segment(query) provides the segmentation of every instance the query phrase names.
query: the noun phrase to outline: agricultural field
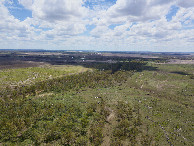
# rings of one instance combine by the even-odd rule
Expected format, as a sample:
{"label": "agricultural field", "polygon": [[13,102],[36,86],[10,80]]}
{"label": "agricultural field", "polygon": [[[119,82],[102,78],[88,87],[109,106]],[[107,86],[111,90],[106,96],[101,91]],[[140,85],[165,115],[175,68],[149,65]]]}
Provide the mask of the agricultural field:
{"label": "agricultural field", "polygon": [[141,145],[146,146],[152,145],[155,146],[174,145],[178,146],[194,144],[194,131],[193,127],[194,123],[194,64],[178,64],[156,63],[161,60],[148,60],[144,61],[140,60],[124,61],[122,59],[116,63],[82,63],[75,65],[48,65],[40,67],[35,67],[0,70],[1,87],[0,98],[0,145],[71,145],[116,146],[120,145],[127,146]]}

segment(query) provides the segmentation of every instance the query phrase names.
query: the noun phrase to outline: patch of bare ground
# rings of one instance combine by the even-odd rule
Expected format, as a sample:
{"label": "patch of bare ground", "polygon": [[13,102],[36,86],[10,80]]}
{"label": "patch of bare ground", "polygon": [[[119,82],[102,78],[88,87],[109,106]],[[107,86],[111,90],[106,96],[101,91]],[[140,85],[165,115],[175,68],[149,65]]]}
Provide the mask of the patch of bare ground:
{"label": "patch of bare ground", "polygon": [[0,64],[0,70],[7,69],[13,69],[20,68],[35,67],[39,67],[44,66],[49,64],[42,62],[25,61],[1,61]]}
{"label": "patch of bare ground", "polygon": [[102,56],[111,56],[124,57],[132,57],[137,58],[135,57],[140,58],[160,58],[157,56],[149,55],[135,54],[131,54],[117,53],[103,53]]}
{"label": "patch of bare ground", "polygon": [[47,96],[50,96],[54,94],[52,93],[42,93],[44,94],[40,94],[35,97],[39,98]]}
{"label": "patch of bare ground", "polygon": [[[57,52],[28,52],[28,53],[24,53],[23,55],[25,54],[26,56],[40,56],[41,55],[41,56],[51,56],[51,55],[56,55],[57,56],[57,55],[64,55],[63,53],[57,53]],[[66,55],[66,54],[65,55]]]}
{"label": "patch of bare ground", "polygon": [[170,59],[169,62],[165,63],[157,63],[160,64],[194,64],[194,60],[186,60],[174,59]]}
{"label": "patch of bare ground", "polygon": [[108,109],[110,113],[107,117],[106,121],[108,122],[104,125],[103,133],[103,137],[104,135],[103,141],[101,145],[102,146],[110,146],[111,142],[110,139],[111,141],[111,135],[113,127],[116,123],[116,118],[114,110],[113,110],[109,108]]}

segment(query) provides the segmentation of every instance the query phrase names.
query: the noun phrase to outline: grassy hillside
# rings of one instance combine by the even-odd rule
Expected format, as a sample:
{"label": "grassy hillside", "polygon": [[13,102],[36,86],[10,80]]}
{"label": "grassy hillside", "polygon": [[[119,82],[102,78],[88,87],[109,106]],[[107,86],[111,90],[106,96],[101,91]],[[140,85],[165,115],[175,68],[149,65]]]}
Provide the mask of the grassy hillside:
{"label": "grassy hillside", "polygon": [[13,69],[8,69],[0,70],[0,80],[1,80],[0,84],[0,88],[4,88],[8,86],[28,85],[34,84],[35,82],[39,82],[45,80],[54,78],[65,75],[76,73],[84,72],[88,70],[88,69],[81,66],[76,66],[66,65],[60,66],[54,65],[56,66],[46,65],[48,66],[38,67],[23,68]]}
{"label": "grassy hillside", "polygon": [[185,65],[149,64],[157,70],[125,71],[119,71],[112,73],[112,71],[101,71],[85,72],[78,74],[73,74],[66,76],[62,76],[65,70],[58,68],[59,74],[56,72],[58,78],[51,78],[44,81],[44,79],[30,86],[18,87],[13,91],[1,93],[0,108],[0,113],[1,117],[0,124],[0,143],[8,145],[101,145],[105,146],[112,145],[167,145],[192,145],[194,137],[193,126],[194,103],[193,99],[194,93],[193,87],[194,87],[193,75],[194,65]]}

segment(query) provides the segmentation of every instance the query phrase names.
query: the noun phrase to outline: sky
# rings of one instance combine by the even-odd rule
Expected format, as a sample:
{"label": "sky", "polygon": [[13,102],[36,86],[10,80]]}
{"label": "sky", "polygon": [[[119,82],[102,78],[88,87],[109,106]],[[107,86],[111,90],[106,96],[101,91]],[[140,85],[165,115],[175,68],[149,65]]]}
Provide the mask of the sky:
{"label": "sky", "polygon": [[0,49],[35,49],[58,50],[85,50],[108,51],[143,51],[166,52],[194,52],[194,0],[0,0]]}

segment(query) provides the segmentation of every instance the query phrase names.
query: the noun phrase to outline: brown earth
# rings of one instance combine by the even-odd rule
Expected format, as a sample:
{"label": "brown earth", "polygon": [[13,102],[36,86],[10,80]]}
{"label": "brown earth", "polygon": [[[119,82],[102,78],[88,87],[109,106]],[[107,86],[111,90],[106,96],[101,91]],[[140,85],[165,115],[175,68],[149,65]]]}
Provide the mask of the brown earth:
{"label": "brown earth", "polygon": [[186,60],[174,59],[170,59],[168,63],[166,64],[194,64],[194,60]]}
{"label": "brown earth", "polygon": [[18,61],[0,61],[0,70],[7,69],[23,68],[32,67],[38,67],[48,65],[47,63],[41,62],[26,61],[20,61],[16,60]]}

